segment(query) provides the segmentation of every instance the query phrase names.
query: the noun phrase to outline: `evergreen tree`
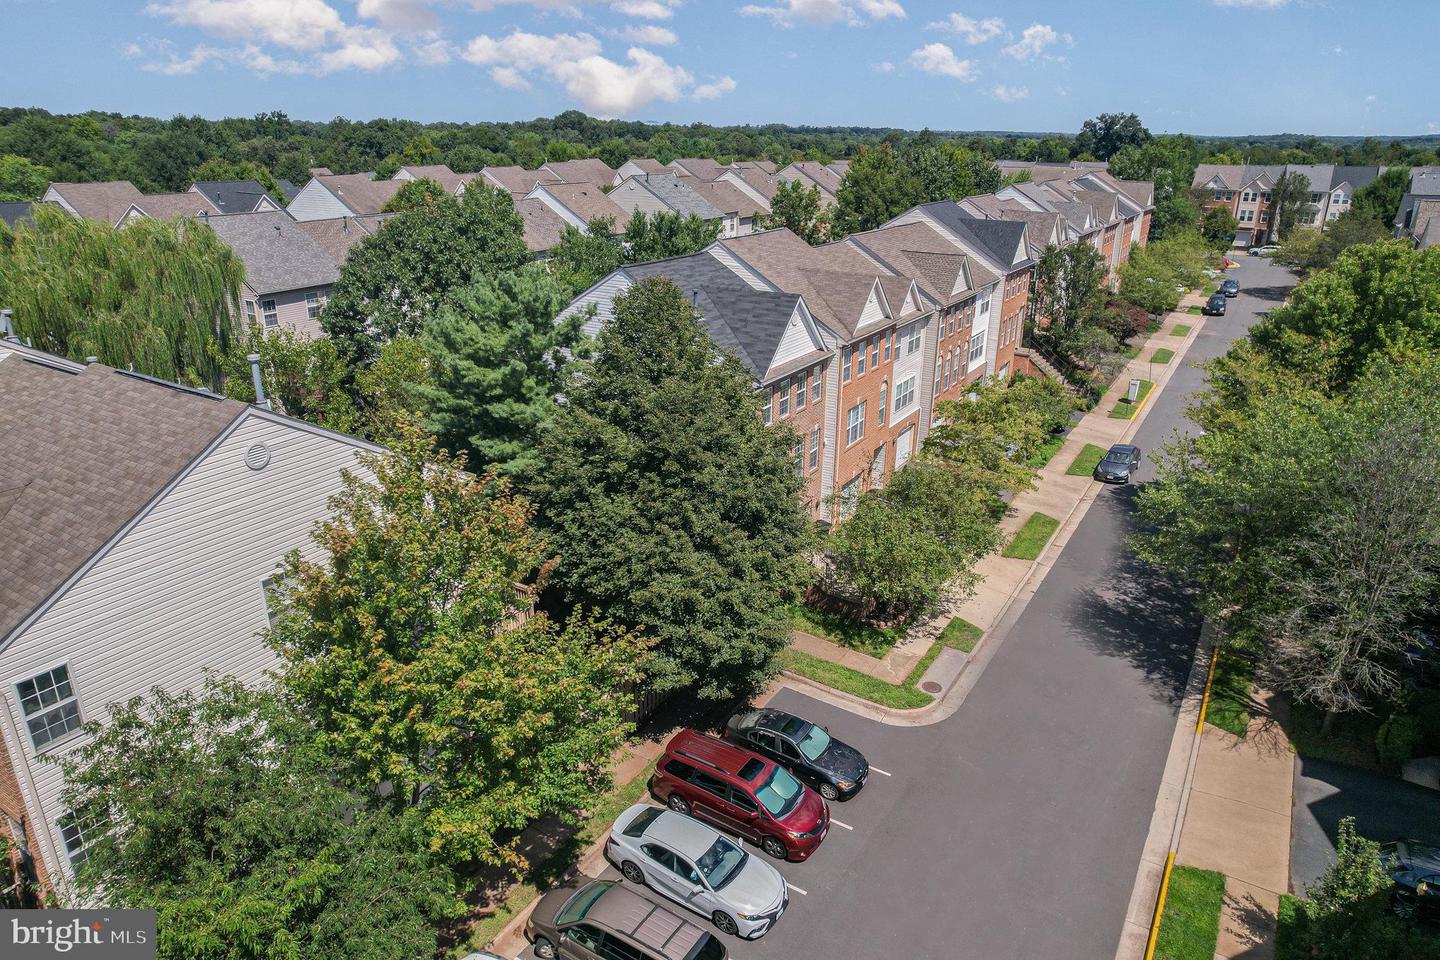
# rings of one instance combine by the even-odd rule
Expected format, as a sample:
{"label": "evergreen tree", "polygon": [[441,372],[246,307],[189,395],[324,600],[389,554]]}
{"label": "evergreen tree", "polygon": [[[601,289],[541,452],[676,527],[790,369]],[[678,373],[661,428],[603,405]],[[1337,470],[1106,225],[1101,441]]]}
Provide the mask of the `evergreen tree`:
{"label": "evergreen tree", "polygon": [[656,640],[644,665],[651,690],[692,690],[702,699],[716,701],[753,694],[771,674],[773,657],[789,642],[786,606],[806,580],[810,525],[793,459],[794,433],[762,425],[752,379],[735,358],[718,352],[680,289],[664,279],[649,277],[615,300],[614,319],[599,333],[594,359],[580,367],[541,446],[542,467],[534,486],[549,544],[557,555],[553,581],[572,607],[598,610]]}
{"label": "evergreen tree", "polygon": [[468,453],[468,461],[480,469],[493,470],[522,482],[538,468],[536,445],[541,432],[557,410],[556,398],[572,361],[584,353],[583,315],[578,312],[560,321],[556,318],[570,301],[570,292],[542,265],[535,264],[517,272],[506,272],[455,292],[445,306],[425,324],[425,341],[434,359],[433,384],[423,391],[429,414],[428,425],[449,451]]}

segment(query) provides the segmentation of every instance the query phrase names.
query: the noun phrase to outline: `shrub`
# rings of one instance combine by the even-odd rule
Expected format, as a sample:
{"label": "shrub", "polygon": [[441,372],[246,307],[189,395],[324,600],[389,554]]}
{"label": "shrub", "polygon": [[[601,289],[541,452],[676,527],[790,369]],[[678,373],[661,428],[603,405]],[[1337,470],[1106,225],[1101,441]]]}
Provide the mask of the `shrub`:
{"label": "shrub", "polygon": [[1377,753],[1383,768],[1397,773],[1415,754],[1415,750],[1422,738],[1422,729],[1419,719],[1402,706],[1397,708],[1379,729],[1376,736]]}
{"label": "shrub", "polygon": [[1113,300],[1108,303],[1100,321],[1100,326],[1120,343],[1124,344],[1147,331],[1150,325],[1150,313],[1144,306],[1123,300]]}

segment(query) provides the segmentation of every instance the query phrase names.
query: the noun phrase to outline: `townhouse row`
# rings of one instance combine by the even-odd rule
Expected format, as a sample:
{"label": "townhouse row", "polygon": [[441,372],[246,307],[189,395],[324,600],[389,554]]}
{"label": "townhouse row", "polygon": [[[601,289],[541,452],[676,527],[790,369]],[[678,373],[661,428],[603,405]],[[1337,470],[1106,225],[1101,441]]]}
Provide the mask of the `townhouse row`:
{"label": "townhouse row", "polygon": [[1300,216],[1300,224],[1322,230],[1350,208],[1355,191],[1375,180],[1388,168],[1381,166],[1354,166],[1327,164],[1267,164],[1198,164],[1191,186],[1204,209],[1224,208],[1235,217],[1239,225],[1233,244],[1237,247],[1259,246],[1272,242],[1275,236],[1273,189],[1282,176],[1299,173],[1308,182],[1310,193]]}

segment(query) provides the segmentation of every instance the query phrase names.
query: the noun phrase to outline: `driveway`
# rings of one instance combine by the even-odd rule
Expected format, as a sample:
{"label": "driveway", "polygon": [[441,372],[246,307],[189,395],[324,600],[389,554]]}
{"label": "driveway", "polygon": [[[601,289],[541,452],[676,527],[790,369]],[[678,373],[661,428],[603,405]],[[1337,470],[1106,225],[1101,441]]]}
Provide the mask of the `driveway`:
{"label": "driveway", "polygon": [[1354,816],[1358,834],[1381,842],[1405,838],[1440,844],[1440,791],[1352,766],[1301,757],[1296,765],[1291,854],[1291,892],[1302,893],[1306,885],[1314,882],[1336,860],[1334,843],[1341,817]]}

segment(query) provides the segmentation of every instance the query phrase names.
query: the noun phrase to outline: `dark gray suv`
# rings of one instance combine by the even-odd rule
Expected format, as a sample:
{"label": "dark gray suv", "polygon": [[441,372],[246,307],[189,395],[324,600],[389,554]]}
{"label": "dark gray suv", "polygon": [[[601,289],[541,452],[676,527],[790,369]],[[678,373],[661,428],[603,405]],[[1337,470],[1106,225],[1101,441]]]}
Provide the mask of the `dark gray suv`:
{"label": "dark gray suv", "polygon": [[581,886],[564,885],[551,890],[539,901],[525,927],[525,934],[541,960],[726,960],[726,948],[716,937],[689,920],[679,916],[614,881],[590,880],[580,877]]}

